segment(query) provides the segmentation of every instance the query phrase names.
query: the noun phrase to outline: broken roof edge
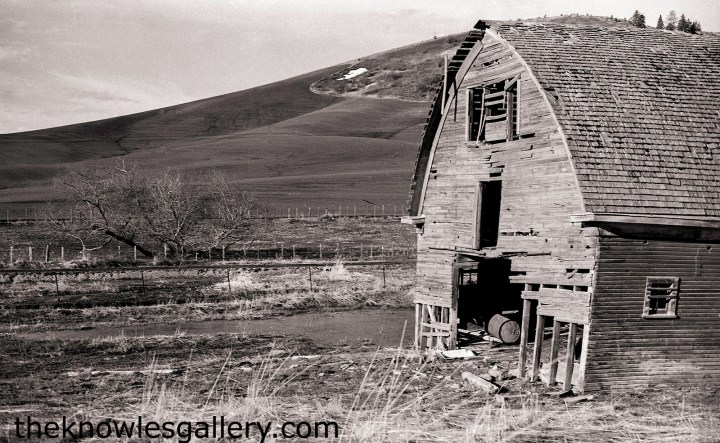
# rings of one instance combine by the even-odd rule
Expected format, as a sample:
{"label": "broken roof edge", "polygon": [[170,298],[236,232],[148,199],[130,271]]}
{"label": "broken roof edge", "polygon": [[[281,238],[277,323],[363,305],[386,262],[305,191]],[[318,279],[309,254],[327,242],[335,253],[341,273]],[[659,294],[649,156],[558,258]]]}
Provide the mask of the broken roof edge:
{"label": "broken roof edge", "polygon": [[458,74],[467,64],[467,60],[473,51],[462,54],[468,50],[467,46],[471,43],[474,50],[484,37],[484,33],[488,26],[486,22],[479,20],[460,44],[452,60],[461,62],[460,66],[448,71],[447,79],[443,78],[442,86],[433,102],[426,123],[415,164],[414,172],[411,185],[411,198],[409,212],[409,216],[420,216],[421,212],[428,175],[432,161],[431,155],[437,142],[437,136],[444,120],[445,110],[441,108],[444,100],[446,108],[452,100],[448,100],[451,84],[454,84]]}

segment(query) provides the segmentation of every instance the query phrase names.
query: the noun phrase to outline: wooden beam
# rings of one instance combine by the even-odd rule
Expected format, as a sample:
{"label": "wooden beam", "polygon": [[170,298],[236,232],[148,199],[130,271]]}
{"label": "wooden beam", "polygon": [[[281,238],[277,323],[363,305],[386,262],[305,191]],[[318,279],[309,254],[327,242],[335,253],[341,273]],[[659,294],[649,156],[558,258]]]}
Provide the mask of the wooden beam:
{"label": "wooden beam", "polygon": [[563,388],[563,390],[567,391],[572,389],[572,381],[574,362],[574,349],[576,338],[576,334],[577,328],[575,323],[569,323],[569,329],[567,347],[567,352],[565,362],[566,367],[565,370],[565,378]]}
{"label": "wooden beam", "polygon": [[551,386],[555,385],[556,381],[558,366],[558,359],[560,340],[560,331],[561,323],[557,320],[553,320],[553,328],[551,344],[550,356],[550,360],[551,364],[550,369],[548,380],[548,385]]}
{"label": "wooden beam", "polygon": [[544,328],[545,316],[537,313],[536,329],[535,338],[533,348],[533,362],[532,364],[530,381],[535,382],[539,375],[540,367],[540,363],[542,348],[542,344],[544,332]]}
{"label": "wooden beam", "polygon": [[420,336],[422,320],[421,315],[421,309],[422,305],[419,303],[415,303],[415,327],[414,346],[416,350],[420,350]]}
{"label": "wooden beam", "polygon": [[702,218],[695,218],[664,216],[624,214],[583,213],[585,214],[570,215],[570,221],[573,223],[581,223],[585,222],[598,223],[619,223],[638,224],[659,225],[700,227],[713,228],[720,228],[720,219],[708,217]]}
{"label": "wooden beam", "polygon": [[530,300],[525,299],[523,302],[523,308],[519,352],[519,367],[518,374],[520,378],[524,378],[525,374],[526,361],[527,357],[527,347],[529,331],[529,327],[531,303]]}
{"label": "wooden beam", "polygon": [[451,305],[448,311],[448,321],[450,325],[450,334],[448,338],[448,350],[454,350],[457,346],[457,331],[458,327],[457,323],[458,305],[459,293],[460,273],[461,267],[456,263],[453,267],[452,277],[453,279],[453,283]]}

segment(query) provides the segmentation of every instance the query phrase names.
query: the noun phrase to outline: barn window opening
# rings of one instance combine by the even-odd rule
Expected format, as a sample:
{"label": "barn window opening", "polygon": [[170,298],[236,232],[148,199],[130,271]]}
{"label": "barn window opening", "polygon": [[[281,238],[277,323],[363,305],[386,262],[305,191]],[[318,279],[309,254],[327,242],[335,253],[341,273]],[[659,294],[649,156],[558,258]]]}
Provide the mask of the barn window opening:
{"label": "barn window opening", "polygon": [[679,296],[679,285],[680,279],[676,277],[648,277],[646,283],[645,298],[643,314],[643,318],[677,318],[677,304]]}
{"label": "barn window opening", "polygon": [[485,85],[481,87],[468,88],[467,141],[474,142],[483,141],[489,143],[507,141],[518,138],[518,124],[517,83],[518,77],[515,78]]}
{"label": "barn window opening", "polygon": [[499,233],[499,223],[501,207],[501,201],[502,181],[497,180],[478,182],[477,193],[476,218],[475,222],[474,243],[476,249],[487,247],[493,247],[497,245]]}

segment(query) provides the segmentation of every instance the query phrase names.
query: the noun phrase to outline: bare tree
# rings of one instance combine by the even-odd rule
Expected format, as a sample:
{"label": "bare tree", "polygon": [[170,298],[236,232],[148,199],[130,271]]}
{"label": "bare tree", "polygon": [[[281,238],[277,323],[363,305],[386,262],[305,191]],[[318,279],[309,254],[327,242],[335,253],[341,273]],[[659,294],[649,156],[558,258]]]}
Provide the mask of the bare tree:
{"label": "bare tree", "polygon": [[221,248],[230,246],[247,237],[252,231],[253,225],[250,221],[251,210],[256,206],[254,196],[244,193],[227,181],[226,177],[217,171],[213,171],[211,178],[211,191],[208,197],[208,208],[213,222],[209,224],[206,243],[210,247]]}
{"label": "bare tree", "polygon": [[[170,256],[182,258],[185,251],[200,247],[223,247],[237,242],[250,232],[249,215],[254,202],[252,198],[236,190],[218,173],[213,173],[209,189],[191,187],[181,173],[169,171],[158,177],[154,177],[139,173],[134,166],[120,162],[113,167],[94,170],[71,170],[55,183],[66,191],[69,202],[71,217],[61,217],[59,210],[50,211],[52,220],[62,233],[79,242],[84,250],[101,249],[114,240],[134,247],[146,257],[155,257],[157,249],[165,245]],[[210,210],[209,218],[206,212],[207,206]]]}

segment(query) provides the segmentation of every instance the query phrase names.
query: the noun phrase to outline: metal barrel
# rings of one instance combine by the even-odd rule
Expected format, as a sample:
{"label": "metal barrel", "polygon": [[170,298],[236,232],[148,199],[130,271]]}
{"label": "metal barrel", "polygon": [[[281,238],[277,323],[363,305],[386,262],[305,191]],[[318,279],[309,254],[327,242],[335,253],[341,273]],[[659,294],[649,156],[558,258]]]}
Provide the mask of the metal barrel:
{"label": "metal barrel", "polygon": [[519,340],[520,334],[520,327],[517,322],[510,319],[499,314],[495,314],[489,321],[487,325],[487,332],[493,336],[499,338],[503,343],[510,344],[515,343]]}

